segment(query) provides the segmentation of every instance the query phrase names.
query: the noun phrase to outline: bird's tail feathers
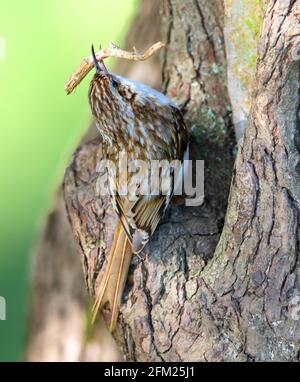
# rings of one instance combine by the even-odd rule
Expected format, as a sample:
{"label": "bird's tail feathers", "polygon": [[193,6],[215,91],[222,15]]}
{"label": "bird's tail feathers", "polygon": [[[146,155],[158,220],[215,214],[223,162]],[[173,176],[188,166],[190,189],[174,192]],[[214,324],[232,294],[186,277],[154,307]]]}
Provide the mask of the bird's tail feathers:
{"label": "bird's tail feathers", "polygon": [[105,304],[108,303],[111,311],[110,331],[113,332],[116,326],[123,290],[125,285],[130,264],[131,263],[132,251],[130,243],[120,221],[118,221],[114,236],[113,242],[106,267],[100,284],[98,288],[97,294],[93,309],[93,322],[94,322],[99,311],[101,311]]}

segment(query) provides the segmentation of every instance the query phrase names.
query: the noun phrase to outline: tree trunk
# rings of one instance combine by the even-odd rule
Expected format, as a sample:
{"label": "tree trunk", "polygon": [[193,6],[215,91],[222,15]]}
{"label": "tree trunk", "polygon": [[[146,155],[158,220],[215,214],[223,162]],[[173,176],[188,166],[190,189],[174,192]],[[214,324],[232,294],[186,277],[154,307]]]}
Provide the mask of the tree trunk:
{"label": "tree trunk", "polygon": [[210,309],[214,315],[214,310],[222,312],[221,332],[225,333],[232,350],[225,358],[230,360],[234,354],[255,360],[270,361],[295,361],[299,358],[300,340],[300,308],[294,305],[299,302],[300,289],[299,278],[299,205],[300,200],[299,153],[299,46],[300,42],[299,31],[300,1],[273,1],[269,5],[265,18],[258,54],[257,71],[255,81],[255,96],[253,100],[249,121],[244,138],[243,146],[239,149],[234,171],[225,226],[213,260],[202,274],[202,281],[207,293],[207,300],[214,299]]}
{"label": "tree trunk", "polygon": [[[104,324],[100,322],[93,328],[89,326],[89,317],[90,313],[89,300],[82,273],[78,251],[66,212],[62,192],[60,188],[56,198],[53,209],[46,219],[44,224],[40,231],[40,236],[33,255],[31,282],[31,296],[28,325],[26,352],[25,359],[31,361],[115,361],[120,359],[118,350]],[[150,45],[154,41],[159,40],[159,20],[158,16],[159,0],[142,0],[139,10],[130,28],[124,45],[126,49],[132,49],[133,45],[142,50]],[[126,64],[125,60],[118,60],[116,64],[116,71],[121,74],[147,83],[156,88],[160,88],[161,78],[158,56],[149,60],[142,68],[140,62],[134,66]],[[83,138],[82,143],[90,140],[97,135],[97,130],[93,123]]]}
{"label": "tree trunk", "polygon": [[[192,134],[192,153],[195,158],[206,159],[206,202],[200,207],[178,207],[170,208],[146,249],[148,254],[144,262],[134,258],[127,288],[125,292],[119,323],[115,336],[128,360],[148,361],[165,360],[200,360],[199,343],[201,330],[199,326],[200,309],[198,302],[201,291],[198,286],[198,276],[214,253],[223,225],[233,162],[232,154],[234,143],[230,114],[230,105],[226,83],[226,61],[223,37],[223,7],[221,1],[178,1],[163,2],[163,37],[168,45],[163,61],[163,75],[164,87],[168,95],[180,105]],[[99,272],[104,261],[105,253],[109,250],[114,229],[115,215],[107,199],[100,199],[95,196],[96,164],[101,158],[100,137],[78,148],[65,177],[65,197],[71,222],[82,254],[84,271],[89,293],[93,296],[100,279]]]}
{"label": "tree trunk", "polygon": [[[206,160],[205,201],[201,207],[176,207],[170,208],[147,247],[145,261],[134,257],[124,297],[115,337],[128,360],[151,361],[294,361],[299,359],[300,331],[299,234],[300,183],[299,91],[300,0],[271,0],[267,8],[260,38],[255,82],[251,85],[254,93],[249,118],[244,137],[240,143],[232,175],[234,143],[227,83],[226,79],[227,67],[224,38],[224,9],[221,0],[170,0],[162,2],[163,36],[168,45],[163,58],[163,80],[165,92],[180,105],[191,133],[192,157]],[[100,138],[95,139],[78,148],[66,173],[64,187],[65,198],[71,223],[80,248],[89,293],[93,296],[100,279],[99,273],[111,243],[115,217],[108,199],[99,199],[95,194],[96,164],[101,159]],[[225,225],[224,220],[231,176],[232,180]],[[226,3],[227,7],[235,7],[235,1]],[[238,87],[245,86],[237,76]],[[108,320],[109,312],[104,310],[104,318]]]}

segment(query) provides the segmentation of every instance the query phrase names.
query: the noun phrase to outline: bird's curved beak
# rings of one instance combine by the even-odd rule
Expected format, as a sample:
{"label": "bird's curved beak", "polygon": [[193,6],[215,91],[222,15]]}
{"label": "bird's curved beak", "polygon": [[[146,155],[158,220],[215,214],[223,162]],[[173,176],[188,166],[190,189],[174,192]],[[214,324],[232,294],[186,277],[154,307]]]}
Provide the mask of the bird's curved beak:
{"label": "bird's curved beak", "polygon": [[94,68],[95,66],[96,71],[98,74],[103,73],[108,74],[108,71],[104,64],[103,60],[102,59],[99,63],[97,60],[94,48],[94,47],[92,44],[91,51],[92,49],[92,53],[94,64]]}

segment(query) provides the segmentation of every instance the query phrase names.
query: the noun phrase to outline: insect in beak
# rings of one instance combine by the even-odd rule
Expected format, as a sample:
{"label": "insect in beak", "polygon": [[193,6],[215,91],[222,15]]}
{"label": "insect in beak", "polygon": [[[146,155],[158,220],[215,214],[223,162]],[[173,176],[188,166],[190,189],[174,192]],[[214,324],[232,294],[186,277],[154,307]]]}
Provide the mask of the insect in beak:
{"label": "insect in beak", "polygon": [[103,60],[102,59],[99,63],[97,60],[96,55],[94,50],[94,46],[92,44],[92,49],[91,47],[94,64],[94,68],[95,67],[97,73],[99,74],[104,72],[105,74],[109,74],[107,69],[104,64]]}

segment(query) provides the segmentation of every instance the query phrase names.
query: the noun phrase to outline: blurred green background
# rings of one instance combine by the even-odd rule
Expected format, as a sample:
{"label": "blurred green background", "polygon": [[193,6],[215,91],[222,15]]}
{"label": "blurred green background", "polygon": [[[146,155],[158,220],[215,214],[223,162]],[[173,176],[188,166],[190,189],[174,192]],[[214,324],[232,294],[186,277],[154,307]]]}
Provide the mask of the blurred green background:
{"label": "blurred green background", "polygon": [[88,125],[90,117],[87,95],[87,89],[90,76],[68,98],[64,92],[64,83],[83,58],[89,54],[91,44],[106,46],[110,40],[121,45],[132,17],[137,6],[138,0],[47,0],[14,1],[8,2],[2,0],[0,8],[0,38],[5,39],[6,51],[6,59],[2,61],[0,53],[0,158],[1,180],[0,217],[0,240],[1,245],[0,268],[0,296],[5,297],[7,305],[7,321],[0,321],[0,361],[8,361],[21,360],[24,348],[28,286],[29,255],[39,220],[51,205],[53,192],[62,176],[73,149]]}

